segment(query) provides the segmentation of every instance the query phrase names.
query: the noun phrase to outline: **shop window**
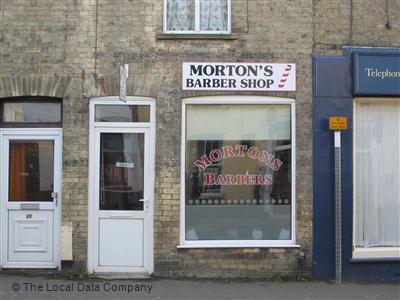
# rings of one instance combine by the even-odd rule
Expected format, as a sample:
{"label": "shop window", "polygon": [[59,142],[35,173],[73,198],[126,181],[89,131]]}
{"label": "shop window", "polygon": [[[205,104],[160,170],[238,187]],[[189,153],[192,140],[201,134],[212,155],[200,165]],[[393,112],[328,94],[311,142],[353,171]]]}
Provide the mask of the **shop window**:
{"label": "shop window", "polygon": [[182,205],[184,205],[184,229],[182,243],[189,245],[225,245],[240,246],[251,245],[266,246],[275,244],[288,245],[294,242],[293,222],[294,218],[294,179],[292,115],[293,104],[289,102],[277,103],[247,103],[244,97],[243,102],[207,104],[202,104],[196,99],[185,104],[185,137],[184,146],[185,152],[184,183],[182,189]]}
{"label": "shop window", "polygon": [[354,258],[365,258],[400,257],[400,122],[400,99],[356,99],[355,104],[354,155],[354,187],[355,191],[354,208]]}
{"label": "shop window", "polygon": [[165,0],[164,1],[164,32],[169,33],[230,33],[230,10],[231,0]]}
{"label": "shop window", "polygon": [[1,117],[0,122],[0,126],[5,127],[62,127],[62,100],[57,98],[37,97],[16,97],[14,98],[4,98],[0,103],[0,111]]}

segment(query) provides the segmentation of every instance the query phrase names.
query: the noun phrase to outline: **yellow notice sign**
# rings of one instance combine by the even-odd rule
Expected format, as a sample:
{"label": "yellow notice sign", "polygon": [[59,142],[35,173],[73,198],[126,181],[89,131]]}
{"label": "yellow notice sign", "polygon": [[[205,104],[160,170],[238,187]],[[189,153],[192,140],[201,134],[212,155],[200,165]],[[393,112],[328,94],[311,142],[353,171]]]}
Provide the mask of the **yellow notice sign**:
{"label": "yellow notice sign", "polygon": [[347,128],[347,122],[348,118],[346,117],[330,117],[329,120],[329,129],[332,130],[346,130]]}

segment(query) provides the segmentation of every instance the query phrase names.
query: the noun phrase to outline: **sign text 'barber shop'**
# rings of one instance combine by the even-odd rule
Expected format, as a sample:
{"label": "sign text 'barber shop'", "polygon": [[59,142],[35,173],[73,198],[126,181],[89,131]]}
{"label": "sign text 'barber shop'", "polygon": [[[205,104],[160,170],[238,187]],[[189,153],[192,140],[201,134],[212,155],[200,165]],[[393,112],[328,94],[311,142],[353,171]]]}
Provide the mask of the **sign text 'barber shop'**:
{"label": "sign text 'barber shop'", "polygon": [[213,63],[187,62],[183,63],[182,76],[182,86],[183,90],[220,90],[243,91],[296,91],[296,65],[289,63]]}

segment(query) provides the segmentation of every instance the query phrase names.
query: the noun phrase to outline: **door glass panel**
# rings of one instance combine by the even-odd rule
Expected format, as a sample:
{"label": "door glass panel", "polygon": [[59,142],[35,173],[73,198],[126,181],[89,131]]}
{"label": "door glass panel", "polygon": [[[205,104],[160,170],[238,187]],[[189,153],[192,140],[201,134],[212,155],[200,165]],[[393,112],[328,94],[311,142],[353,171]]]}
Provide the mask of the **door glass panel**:
{"label": "door glass panel", "polygon": [[51,194],[53,192],[54,172],[54,145],[53,141],[38,141],[40,140],[31,141],[11,140],[9,151],[9,201],[13,202],[24,201],[53,201]]}
{"label": "door glass panel", "polygon": [[100,142],[100,210],[143,210],[143,203],[138,200],[143,199],[144,183],[144,133],[101,133]]}

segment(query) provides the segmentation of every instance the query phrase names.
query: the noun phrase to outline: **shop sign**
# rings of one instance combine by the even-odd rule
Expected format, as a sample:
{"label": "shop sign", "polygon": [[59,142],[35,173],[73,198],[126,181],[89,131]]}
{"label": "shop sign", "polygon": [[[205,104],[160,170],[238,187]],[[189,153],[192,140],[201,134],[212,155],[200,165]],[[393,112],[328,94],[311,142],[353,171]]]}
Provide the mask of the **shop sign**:
{"label": "shop sign", "polygon": [[[223,147],[211,150],[209,154],[205,154],[199,159],[194,162],[194,166],[197,167],[199,172],[203,172],[204,178],[204,185],[273,185],[273,176],[271,172],[276,172],[282,167],[283,163],[280,159],[276,159],[272,153],[254,146],[250,147],[246,145],[236,145],[234,146],[223,146]],[[214,172],[208,172],[207,168],[219,162],[223,159],[227,159],[230,158],[246,158],[256,160],[265,166],[263,174],[238,174],[218,174]],[[267,167],[270,171],[270,172],[266,172]]]}
{"label": "shop sign", "polygon": [[214,90],[237,91],[296,91],[296,65],[291,63],[220,63],[198,62],[184,62],[182,69],[182,90]]}
{"label": "shop sign", "polygon": [[116,167],[121,168],[134,168],[134,163],[128,162],[116,162]]}
{"label": "shop sign", "polygon": [[126,102],[127,98],[127,81],[129,74],[129,64],[121,64],[120,67],[120,91],[119,96],[120,100]]}
{"label": "shop sign", "polygon": [[389,54],[384,54],[358,53],[354,53],[354,94],[375,95],[400,95],[400,51]]}

